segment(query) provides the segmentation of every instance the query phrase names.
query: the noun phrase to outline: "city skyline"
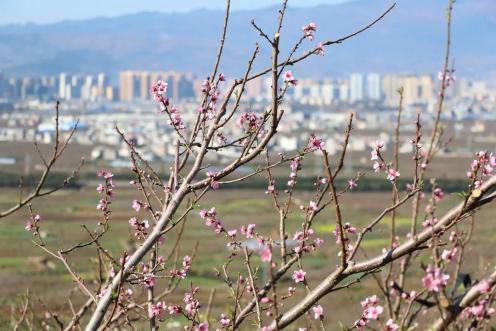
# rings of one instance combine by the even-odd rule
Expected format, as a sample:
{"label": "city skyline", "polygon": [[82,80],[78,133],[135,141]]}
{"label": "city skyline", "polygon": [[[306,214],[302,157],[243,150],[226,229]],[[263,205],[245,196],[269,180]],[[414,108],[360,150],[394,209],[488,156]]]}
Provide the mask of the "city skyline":
{"label": "city skyline", "polygon": [[[113,80],[109,74],[103,72],[93,75],[85,75],[62,72],[54,76],[30,77],[9,77],[0,75],[0,100],[13,102],[27,100],[49,101],[54,99],[97,101],[101,100],[127,102],[152,99],[150,90],[154,83],[161,80],[168,84],[168,92],[172,102],[183,100],[199,100],[202,96],[202,85],[205,77],[189,72],[132,70],[126,70],[118,73]],[[288,94],[290,102],[312,105],[352,104],[368,101],[376,102],[387,107],[396,107],[398,100],[398,89],[403,88],[405,105],[423,104],[428,108],[435,100],[439,76],[431,73],[406,74],[402,73],[381,74],[372,72],[361,73],[356,72],[344,77],[329,77],[312,78],[298,77],[298,82]],[[496,95],[495,91],[486,81],[449,77],[453,87],[447,96],[480,100]],[[258,102],[270,100],[270,93],[271,82],[270,78],[260,77],[249,82],[246,87],[246,99]],[[228,84],[231,78],[227,76]]]}

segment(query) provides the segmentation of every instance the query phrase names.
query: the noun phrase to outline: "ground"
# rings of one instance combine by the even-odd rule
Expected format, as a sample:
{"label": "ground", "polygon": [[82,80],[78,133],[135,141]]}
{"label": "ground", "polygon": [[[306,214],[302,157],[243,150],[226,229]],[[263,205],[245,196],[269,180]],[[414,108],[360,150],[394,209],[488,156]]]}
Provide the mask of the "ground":
{"label": "ground", "polygon": [[[216,276],[216,269],[221,270],[222,263],[230,252],[226,246],[226,240],[205,226],[198,216],[199,209],[216,206],[220,218],[228,229],[237,228],[246,223],[256,223],[258,232],[276,237],[278,217],[272,206],[272,201],[260,190],[224,190],[209,193],[187,220],[186,231],[181,241],[180,256],[191,253],[198,242],[198,252],[195,257],[191,274],[175,293],[165,298],[167,304],[180,304],[185,289],[192,283],[200,287],[200,297],[205,306],[212,287],[216,289],[216,299],[212,314],[215,319],[230,303],[226,297],[227,288],[222,280]],[[44,305],[54,312],[61,314],[68,312],[68,292],[76,305],[83,297],[76,291],[69,292],[76,287],[70,277],[59,261],[43,259],[49,256],[32,243],[33,235],[23,228],[28,218],[27,209],[1,220],[0,229],[0,325],[9,325],[13,305],[20,305],[21,295],[29,288],[32,298],[32,305],[38,313],[44,310]],[[88,240],[88,234],[80,227],[83,223],[93,230],[101,217],[95,207],[99,197],[94,188],[88,186],[78,190],[73,189],[60,191],[53,196],[40,199],[34,203],[33,208],[42,218],[41,224],[47,246],[52,249],[59,247],[67,248],[76,243]],[[338,321],[348,326],[361,315],[360,300],[367,296],[379,292],[371,276],[345,290],[330,294],[321,303],[326,311],[325,324],[329,326],[328,330],[338,329]],[[471,273],[474,278],[480,277],[494,260],[492,254],[496,206],[492,204],[477,213],[473,246],[468,252],[463,271]],[[314,221],[317,235],[325,240],[324,245],[316,252],[304,259],[303,265],[308,273],[310,287],[316,286],[316,282],[335,268],[338,250],[332,232],[335,221],[333,209],[329,208]],[[112,207],[111,234],[102,241],[102,245],[118,257],[133,235],[127,220],[136,213],[131,207],[131,201],[140,196],[124,182],[119,182],[115,190],[115,197]],[[360,228],[368,223],[390,204],[391,194],[387,192],[370,193],[349,193],[342,197],[344,220]],[[69,256],[69,262],[83,279],[90,279],[96,273],[95,248],[88,248]],[[389,242],[390,218],[385,218],[377,228],[368,236],[363,245],[369,256],[379,253]],[[397,221],[402,241],[409,227],[410,203],[399,210]],[[14,204],[16,199],[16,189],[2,189],[0,196],[0,209]],[[290,233],[294,233],[302,222],[302,213],[296,208],[289,216],[288,225]],[[445,210],[459,202],[460,198],[450,194],[441,204],[440,210]],[[419,271],[411,275],[410,289],[420,288],[421,269],[414,268]],[[297,202],[306,205],[312,197],[311,192],[298,192]],[[172,239],[167,238],[159,254],[168,255]],[[246,271],[245,266],[237,262],[232,267],[234,277],[238,270]],[[292,282],[288,277],[278,288],[284,292]],[[304,295],[304,287],[298,286],[297,296]],[[145,295],[143,288],[138,286],[136,295]],[[413,261],[417,266],[421,261],[429,263],[424,257]],[[140,212],[137,217],[146,218],[147,214]],[[252,263],[258,265],[258,256]],[[290,300],[286,305],[291,306]]]}

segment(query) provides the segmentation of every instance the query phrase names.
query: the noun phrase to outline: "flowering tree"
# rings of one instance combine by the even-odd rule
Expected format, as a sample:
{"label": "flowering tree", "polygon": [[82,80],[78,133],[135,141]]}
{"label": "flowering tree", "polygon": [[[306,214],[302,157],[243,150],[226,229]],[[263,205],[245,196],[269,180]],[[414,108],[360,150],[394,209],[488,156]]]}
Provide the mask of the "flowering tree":
{"label": "flowering tree", "polygon": [[[252,20],[253,25],[272,52],[271,67],[256,73],[251,70],[261,47],[256,43],[243,75],[225,87],[226,78],[219,71],[229,19],[229,0],[227,7],[220,45],[211,75],[202,83],[203,96],[194,122],[187,123],[167,95],[167,83],[158,80],[152,87],[152,94],[175,134],[175,154],[169,178],[163,179],[139,153],[134,145],[121,130],[116,129],[129,148],[135,179],[129,183],[142,195],[142,199],[130,202],[134,210],[149,213],[151,221],[132,216],[128,223],[141,245],[134,251],[114,256],[102,247],[100,239],[111,234],[113,193],[116,189],[111,172],[103,170],[97,174],[102,179],[96,190],[101,198],[96,208],[101,212],[101,220],[95,230],[85,228],[92,239],[64,250],[47,248],[40,237],[36,245],[61,262],[76,282],[86,302],[68,318],[51,315],[61,329],[72,330],[84,324],[86,330],[134,328],[146,322],[151,330],[157,330],[162,321],[181,317],[187,330],[217,330],[252,329],[279,330],[298,322],[307,324],[301,330],[337,323],[339,318],[327,313],[320,299],[337,291],[344,291],[366,277],[374,277],[379,293],[372,293],[359,304],[364,312],[343,330],[371,328],[394,331],[410,329],[416,325],[437,330],[468,327],[474,330],[485,326],[494,312],[493,303],[496,272],[476,282],[460,274],[464,251],[470,242],[476,211],[494,200],[496,155],[481,150],[468,168],[466,190],[460,194],[462,201],[445,214],[440,214],[436,207],[445,194],[433,178],[430,192],[425,189],[426,171],[437,153],[446,143],[440,123],[445,93],[454,77],[454,70],[449,68],[452,0],[448,7],[447,39],[445,62],[441,72],[437,112],[430,139],[423,138],[420,113],[416,122],[416,135],[410,140],[413,147],[413,180],[406,188],[398,187],[399,167],[398,152],[403,93],[401,89],[392,161],[384,151],[384,142],[378,140],[371,152],[371,170],[384,175],[384,180],[391,184],[392,203],[386,203],[383,211],[365,227],[358,228],[343,220],[347,208],[340,202],[342,197],[358,185],[363,173],[347,180],[347,186],[339,188],[336,183],[342,171],[353,126],[353,114],[349,117],[340,154],[332,159],[322,140],[312,133],[305,148],[294,154],[271,157],[270,143],[284,117],[283,101],[287,91],[299,82],[288,68],[314,55],[324,55],[325,47],[341,43],[370,28],[391,11],[394,5],[367,26],[343,38],[318,43],[303,55],[297,56],[297,50],[313,40],[318,27],[314,22],[302,27],[302,35],[285,58],[281,58],[280,42],[287,1],[281,6],[274,35],[270,36]],[[232,249],[218,275],[224,280],[231,298],[229,309],[216,318],[209,316],[214,297],[206,306],[198,298],[199,287],[192,283],[181,304],[168,302],[167,298],[188,275],[194,261],[192,254],[180,259],[161,255],[165,247],[177,253],[187,217],[199,219]],[[205,195],[222,187],[232,185],[259,174],[265,174],[267,179],[266,195],[272,202],[278,218],[277,227],[278,236],[271,237],[257,231],[257,224],[248,222],[237,230],[224,222],[214,206],[195,212],[195,208]],[[320,250],[325,238],[317,238],[313,226],[319,215],[327,207],[335,211],[334,249],[340,260],[335,268],[314,285],[308,281],[309,269],[305,267],[305,258]],[[247,82],[266,74],[271,78],[271,103],[263,113],[239,113],[239,107]],[[88,246],[96,247],[101,270],[108,269],[105,277],[100,277],[96,286],[90,285],[75,272],[68,261],[73,252]],[[315,181],[312,199],[300,205],[295,198],[299,176],[309,153],[322,158],[323,172]],[[391,217],[390,246],[378,255],[370,256],[362,246],[368,234],[387,217]],[[398,238],[395,222],[396,210],[408,202],[412,204],[411,228],[406,238]],[[211,171],[205,161],[207,154],[233,149],[238,157],[218,171]],[[423,277],[419,282],[409,281],[409,272],[421,255],[430,257],[428,265],[421,265]],[[271,173],[275,167],[289,167],[288,183],[282,190]],[[302,222],[299,231],[289,233],[286,225],[290,212],[300,213]],[[260,158],[265,159],[265,164],[247,175],[239,176],[237,169]],[[27,230],[37,232],[43,221],[30,208],[32,217],[26,226]],[[227,137],[222,130],[232,122],[240,127],[241,136]],[[234,274],[229,267],[235,261],[241,261],[247,270]],[[40,192],[43,180],[32,197],[21,203],[12,212],[31,202]],[[133,294],[136,287],[146,287],[146,300]],[[268,279],[263,280],[258,271],[262,267],[267,270]],[[158,282],[166,284],[164,292],[156,292]],[[420,211],[421,200],[428,200],[425,212]],[[290,297],[296,303],[287,308],[283,305]],[[255,248],[247,244],[250,239],[256,241]],[[292,278],[289,287],[284,276]],[[25,311],[15,328],[23,322]],[[60,151],[55,147],[55,160]]]}

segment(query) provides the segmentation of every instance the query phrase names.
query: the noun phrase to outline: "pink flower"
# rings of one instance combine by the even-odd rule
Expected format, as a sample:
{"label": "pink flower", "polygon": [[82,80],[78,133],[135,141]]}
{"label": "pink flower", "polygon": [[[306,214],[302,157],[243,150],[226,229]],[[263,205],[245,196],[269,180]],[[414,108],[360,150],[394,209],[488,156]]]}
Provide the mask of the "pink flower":
{"label": "pink flower", "polygon": [[146,274],[144,277],[144,283],[146,287],[150,288],[155,286],[156,282],[156,280],[155,275],[151,274]]}
{"label": "pink flower", "polygon": [[373,167],[375,173],[376,171],[376,173],[380,171],[381,171],[382,167],[382,164],[376,161],[375,163],[374,161]]}
{"label": "pink flower", "polygon": [[438,201],[442,199],[443,199],[444,195],[444,193],[442,189],[438,187],[436,188],[435,188],[433,192],[434,198]]}
{"label": "pink flower", "polygon": [[28,221],[26,224],[25,229],[28,231],[30,231],[35,227],[33,222],[32,221]]}
{"label": "pink flower", "polygon": [[246,113],[241,114],[237,121],[237,125],[241,128],[246,132],[253,132],[257,130],[258,130],[263,123],[263,118],[258,116],[257,114],[253,112],[249,113],[244,112]]}
{"label": "pink flower", "polygon": [[270,185],[267,187],[267,191],[266,189],[265,194],[273,194],[275,192],[275,188],[274,185]]}
{"label": "pink flower", "polygon": [[106,203],[104,199],[100,199],[100,200],[97,205],[96,208],[97,210],[104,211],[106,207]]}
{"label": "pink flower", "polygon": [[443,250],[442,254],[441,255],[441,259],[447,262],[451,262],[454,258],[455,257],[457,252],[457,248],[456,247],[451,250]]}
{"label": "pink flower", "polygon": [[389,319],[386,323],[386,331],[395,331],[399,330],[399,326],[395,323],[394,322],[392,319]]}
{"label": "pink flower", "polygon": [[215,218],[216,216],[216,211],[215,207],[213,207],[209,210],[204,209],[199,212],[199,216],[203,219],[207,218],[205,217],[210,217]]}
{"label": "pink flower", "polygon": [[290,163],[290,167],[293,172],[297,170],[298,170],[300,163],[302,159],[302,157],[296,157],[292,159]]}
{"label": "pink flower", "polygon": [[253,238],[254,234],[254,230],[256,225],[254,224],[249,224],[247,227],[243,226],[240,228],[240,232],[248,239]]}
{"label": "pink flower", "polygon": [[349,180],[348,181],[348,185],[350,189],[352,189],[356,187],[357,187],[357,182],[355,180],[351,179]]}
{"label": "pink flower", "polygon": [[128,221],[130,225],[134,228],[138,228],[139,226],[139,222],[136,217],[132,217],[132,218],[128,220],[130,221]]}
{"label": "pink flower", "polygon": [[325,316],[324,315],[323,309],[321,305],[319,305],[312,308],[312,309],[314,313],[314,318],[317,319],[321,319]]}
{"label": "pink flower", "polygon": [[380,314],[382,314],[383,310],[383,307],[379,305],[375,306],[371,306],[365,309],[364,313],[364,317],[368,318],[369,319],[377,319]]}
{"label": "pink flower", "polygon": [[102,177],[106,179],[110,179],[114,176],[113,173],[102,170],[100,170],[97,172],[97,176]]}
{"label": "pink flower", "polygon": [[292,277],[293,279],[296,283],[303,282],[305,279],[306,272],[302,269],[298,269],[300,270],[295,270]]}
{"label": "pink flower", "polygon": [[26,223],[25,228],[27,231],[31,231],[32,229],[36,228],[37,224],[41,219],[41,216],[37,214],[38,215],[31,216],[31,219]]}
{"label": "pink flower", "polygon": [[101,194],[102,193],[105,191],[105,188],[103,184],[99,184],[97,187],[97,192]]}
{"label": "pink flower", "polygon": [[137,200],[133,200],[132,204],[132,208],[137,212],[139,212],[142,206],[143,206],[142,202],[141,202]]}
{"label": "pink flower", "polygon": [[307,148],[306,146],[305,151],[307,151],[311,152],[320,149],[318,150],[322,150],[324,148],[325,142],[321,139],[317,138],[315,134],[312,133],[310,136],[309,142],[307,144]]}
{"label": "pink flower", "polygon": [[435,218],[430,219],[426,219],[426,220],[422,222],[422,225],[425,227],[430,227],[434,226],[437,222],[438,221],[437,218],[433,217]]}
{"label": "pink flower", "polygon": [[429,266],[426,270],[426,275],[422,279],[423,287],[429,291],[434,292],[439,292],[441,287],[446,286],[450,276],[446,274],[443,274],[440,268]]}
{"label": "pink flower", "polygon": [[376,149],[382,149],[385,145],[384,141],[380,140],[377,140],[375,143]]}
{"label": "pink flower", "polygon": [[483,280],[478,284],[478,288],[481,293],[490,293],[491,291],[492,286],[491,285],[487,280]]}
{"label": "pink flower", "polygon": [[237,230],[235,229],[231,230],[230,230],[227,232],[228,236],[232,238],[233,239],[235,238],[237,234]]}
{"label": "pink flower", "polygon": [[475,317],[482,317],[484,315],[484,311],[485,309],[484,305],[476,305],[470,308],[470,310],[471,314]]}
{"label": "pink flower", "polygon": [[320,238],[316,238],[314,242],[314,243],[316,247],[320,247],[324,242],[324,240]]}
{"label": "pink flower", "polygon": [[176,306],[168,306],[169,314],[172,315],[176,315],[180,313],[182,309],[180,308],[182,307]]}
{"label": "pink flower", "polygon": [[261,256],[261,260],[264,262],[270,262],[272,259],[272,253],[270,247],[265,247],[265,248],[261,250],[260,254]]}
{"label": "pink flower", "polygon": [[161,80],[158,80],[157,82],[153,84],[151,88],[151,92],[153,96],[155,101],[161,101],[163,97],[163,96],[167,91],[168,84]]}
{"label": "pink flower", "polygon": [[317,202],[311,201],[310,200],[308,209],[311,211],[317,211],[318,209]]}
{"label": "pink flower", "polygon": [[226,315],[222,313],[220,317],[219,323],[220,323],[222,327],[226,327],[229,326],[230,322],[230,320]]}
{"label": "pink flower", "polygon": [[293,237],[293,240],[298,241],[302,241],[304,239],[304,235],[303,231],[299,231],[295,232],[295,233]]}
{"label": "pink flower", "polygon": [[195,327],[195,331],[209,331],[209,326],[208,322],[205,322],[201,323],[197,326]]}
{"label": "pink flower", "polygon": [[373,149],[371,152],[371,159],[370,159],[371,161],[378,160],[378,153],[377,149]]}
{"label": "pink flower", "polygon": [[179,130],[184,130],[185,128],[185,126],[181,116],[176,107],[172,106],[171,106],[169,110],[169,115],[170,117],[168,121],[168,124],[173,126],[177,128]]}
{"label": "pink flower", "polygon": [[291,85],[296,86],[297,82],[297,81],[294,77],[292,71],[286,71],[284,74],[284,82]]}
{"label": "pink flower", "polygon": [[215,179],[215,176],[218,174],[211,172],[207,172],[206,174],[207,176],[210,180],[210,187],[215,190],[219,188],[220,187],[220,183]]}
{"label": "pink flower", "polygon": [[265,296],[266,297],[261,298],[260,301],[262,303],[268,303],[272,300],[271,299]]}
{"label": "pink flower", "polygon": [[388,171],[388,174],[387,179],[391,181],[397,180],[395,179],[400,176],[400,173],[392,168],[391,167]]}
{"label": "pink flower", "polygon": [[378,299],[377,295],[373,295],[369,297],[368,297],[360,303],[362,307],[367,307],[373,305],[375,305],[379,303],[379,297]]}
{"label": "pink flower", "polygon": [[457,241],[458,237],[458,235],[456,231],[452,231],[450,234],[449,239],[450,242],[455,243]]}
{"label": "pink flower", "polygon": [[325,52],[323,45],[321,42],[319,42],[316,47],[316,54],[323,56],[324,56]]}
{"label": "pink flower", "polygon": [[151,305],[150,312],[151,316],[158,316],[163,314],[163,312],[167,309],[167,305],[166,307],[165,302],[159,302],[155,304],[153,304]]}
{"label": "pink flower", "polygon": [[302,29],[304,33],[305,38],[306,38],[311,41],[312,40],[313,40],[315,30],[316,32],[317,27],[316,23],[312,22],[302,27]]}

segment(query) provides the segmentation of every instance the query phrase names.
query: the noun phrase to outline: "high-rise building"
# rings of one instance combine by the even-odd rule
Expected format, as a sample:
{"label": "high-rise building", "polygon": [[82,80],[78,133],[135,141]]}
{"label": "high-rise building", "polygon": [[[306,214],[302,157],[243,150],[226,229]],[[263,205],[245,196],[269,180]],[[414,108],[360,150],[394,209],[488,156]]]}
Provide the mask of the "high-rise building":
{"label": "high-rise building", "polygon": [[327,105],[331,104],[332,102],[335,98],[335,93],[336,87],[333,81],[331,80],[325,80],[321,86],[321,96],[324,104]]}
{"label": "high-rise building", "polygon": [[188,98],[192,98],[194,97],[193,82],[194,77],[193,74],[189,73],[185,73],[180,76],[178,84],[178,97],[182,99]]}
{"label": "high-rise building", "polygon": [[134,73],[131,71],[124,71],[119,73],[119,99],[122,101],[130,101],[134,99]]}
{"label": "high-rise building", "polygon": [[65,73],[60,73],[59,77],[58,86],[58,94],[59,98],[64,99],[66,98],[66,93],[65,95],[66,90],[66,86],[69,82],[71,78]]}
{"label": "high-rise building", "polygon": [[433,99],[433,95],[434,89],[432,76],[428,75],[423,75],[419,77],[419,100],[420,102],[427,103]]}
{"label": "high-rise building", "polygon": [[339,100],[342,102],[348,102],[350,99],[350,94],[349,89],[350,91],[350,86],[348,81],[344,80],[339,82]]}
{"label": "high-rise building", "polygon": [[371,100],[380,100],[382,96],[381,95],[381,84],[380,75],[376,73],[371,73],[367,75],[367,98]]}
{"label": "high-rise building", "polygon": [[364,84],[363,75],[359,73],[354,73],[350,75],[350,102],[354,102],[358,101],[363,100],[364,94],[363,92],[364,88]]}
{"label": "high-rise building", "polygon": [[382,80],[382,90],[384,94],[385,104],[390,107],[397,107],[399,100],[399,96],[398,91],[403,85],[403,80],[401,76],[394,74],[385,75]]}
{"label": "high-rise building", "polygon": [[262,97],[263,87],[263,80],[260,76],[256,78],[247,82],[245,87],[246,91],[246,97],[250,99],[258,99]]}
{"label": "high-rise building", "polygon": [[143,100],[145,100],[149,99],[151,95],[150,92],[151,85],[150,80],[150,73],[145,71],[137,73],[139,81],[139,98]]}

